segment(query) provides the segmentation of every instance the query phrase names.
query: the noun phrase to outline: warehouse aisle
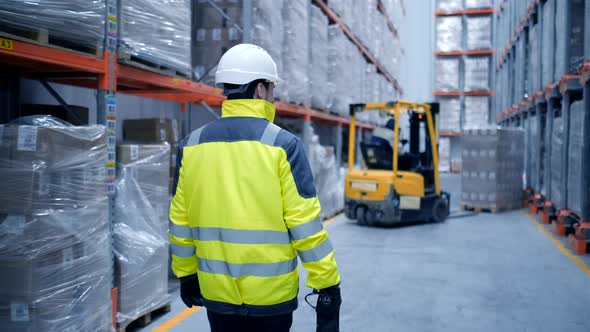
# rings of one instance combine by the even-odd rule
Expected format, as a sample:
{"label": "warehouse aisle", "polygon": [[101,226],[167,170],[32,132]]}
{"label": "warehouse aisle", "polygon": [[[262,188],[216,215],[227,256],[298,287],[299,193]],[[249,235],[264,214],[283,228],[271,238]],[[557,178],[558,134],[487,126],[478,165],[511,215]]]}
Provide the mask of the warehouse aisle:
{"label": "warehouse aisle", "polygon": [[[360,227],[342,215],[327,226],[337,253],[337,257],[342,275],[343,304],[341,321],[342,331],[590,331],[590,321],[586,317],[590,302],[590,277],[559,251],[543,233],[533,225],[520,210],[499,215],[486,214],[450,220],[442,224],[425,224],[386,229]],[[200,310],[181,321],[177,315],[185,310],[176,292],[173,296],[173,312],[153,322],[145,331],[150,331],[167,321],[179,323],[170,329],[162,328],[155,331],[209,331],[205,310]],[[301,284],[300,307],[296,312],[292,331],[314,331],[314,311],[302,301],[307,289]],[[455,210],[460,179],[456,176],[444,176],[443,187],[453,193]],[[590,260],[584,258],[585,264],[590,267]],[[301,270],[303,280],[305,272]]]}

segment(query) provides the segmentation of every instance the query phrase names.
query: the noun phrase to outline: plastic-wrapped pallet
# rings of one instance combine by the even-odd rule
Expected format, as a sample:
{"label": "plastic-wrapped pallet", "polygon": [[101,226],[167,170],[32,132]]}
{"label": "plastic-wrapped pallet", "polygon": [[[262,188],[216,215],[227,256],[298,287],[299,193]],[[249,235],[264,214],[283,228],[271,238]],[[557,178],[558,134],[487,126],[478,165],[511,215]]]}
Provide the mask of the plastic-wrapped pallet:
{"label": "plastic-wrapped pallet", "polygon": [[[555,39],[556,43],[555,47],[556,51],[555,58],[555,70],[556,80],[561,78],[565,74],[577,72],[584,59],[584,17],[585,9],[584,0],[572,0],[570,1],[556,1],[555,24],[555,28],[556,34]],[[566,18],[567,14],[568,2],[570,6],[571,30],[568,30]]]}
{"label": "plastic-wrapped pallet", "polygon": [[344,196],[343,189],[344,177],[339,167],[336,163],[334,147],[320,145],[318,136],[314,133],[312,128],[311,141],[309,145],[308,154],[321,206],[322,206],[321,217],[325,218],[333,215],[344,208]]}
{"label": "plastic-wrapped pallet", "polygon": [[493,0],[465,0],[465,8],[468,9],[475,9],[488,8],[492,8],[493,6]]}
{"label": "plastic-wrapped pallet", "polygon": [[51,117],[29,117],[19,119],[12,124],[0,126],[0,195],[0,268],[2,275],[0,286],[0,331],[110,331],[112,327],[110,294],[112,270],[110,235],[106,181],[107,146],[104,126],[75,127]]}
{"label": "plastic-wrapped pallet", "polygon": [[464,91],[482,91],[489,90],[490,61],[490,57],[485,56],[483,57],[467,57],[464,59],[465,69],[465,76]]}
{"label": "plastic-wrapped pallet", "polygon": [[167,143],[157,145],[117,145],[117,155],[119,168],[117,180],[117,193],[113,238],[115,258],[115,280],[119,293],[117,321],[120,327],[125,327],[134,320],[168,303],[168,268],[167,212],[170,159],[170,147]]}
{"label": "plastic-wrapped pallet", "polygon": [[543,19],[542,32],[542,73],[542,86],[544,87],[551,83],[555,83],[555,51],[556,53],[554,37],[555,39],[555,1],[545,1],[542,6]]}
{"label": "plastic-wrapped pallet", "polygon": [[537,90],[541,89],[541,73],[539,53],[541,51],[540,46],[540,29],[539,25],[536,25],[530,29],[529,34],[529,52],[530,74],[530,80],[531,78],[529,94],[533,94]]}
{"label": "plastic-wrapped pallet", "polygon": [[318,109],[324,110],[327,108],[329,91],[327,91],[328,73],[328,68],[329,64],[328,59],[328,17],[317,7],[312,5],[310,20],[312,34],[310,35],[311,41],[310,78],[311,100],[311,106]]}
{"label": "plastic-wrapped pallet", "polygon": [[437,51],[445,52],[462,50],[463,31],[462,26],[462,18],[459,16],[444,16],[436,18],[436,47]]}
{"label": "plastic-wrapped pallet", "polygon": [[589,215],[588,202],[583,201],[582,191],[589,189],[583,186],[584,182],[584,175],[582,170],[584,169],[584,157],[585,139],[583,134],[584,126],[584,106],[583,101],[579,101],[572,104],[570,108],[569,146],[567,151],[568,155],[567,189],[568,191],[566,207],[584,219]]}
{"label": "plastic-wrapped pallet", "polygon": [[438,149],[439,157],[439,172],[450,172],[450,160],[451,156],[450,149],[450,138],[448,137],[443,137],[439,138],[439,145]]}
{"label": "plastic-wrapped pallet", "polygon": [[[306,105],[310,105],[309,80],[308,72],[309,58],[308,52],[309,48],[309,30],[307,29],[309,16],[308,13],[308,3],[304,0],[293,0],[289,1],[285,1],[282,12],[283,22],[285,27],[282,54],[283,78],[285,85],[282,89],[282,94],[281,99],[288,102],[300,103]],[[302,29],[301,26],[307,27]]]}
{"label": "plastic-wrapped pallet", "polygon": [[328,80],[330,88],[329,103],[329,108],[331,112],[339,114],[346,114],[350,103],[349,97],[350,93],[346,88],[349,83],[352,79],[350,76],[351,69],[348,65],[346,55],[348,40],[338,25],[331,25],[329,28],[329,61]]}
{"label": "plastic-wrapped pallet", "polygon": [[437,10],[442,11],[453,11],[462,10],[463,8],[463,1],[461,0],[437,0],[436,2],[437,6]]}
{"label": "plastic-wrapped pallet", "polygon": [[464,129],[474,129],[488,127],[489,125],[489,98],[486,96],[465,96],[465,114]]}
{"label": "plastic-wrapped pallet", "polygon": [[562,168],[563,128],[563,122],[561,117],[554,119],[553,126],[553,132],[551,144],[551,149],[552,153],[551,160],[551,198],[554,204],[559,208],[565,208],[563,200],[562,202],[563,193],[561,181],[563,172]]}
{"label": "plastic-wrapped pallet", "polygon": [[191,0],[120,0],[120,23],[119,58],[137,63],[147,63],[159,69],[171,70],[173,74],[180,73],[190,77],[191,69]]}
{"label": "plastic-wrapped pallet", "polygon": [[462,204],[471,207],[487,209],[494,211],[520,208],[522,199],[522,177],[524,165],[524,133],[523,130],[490,128],[483,129],[467,130],[462,140],[463,169],[462,174]]}
{"label": "plastic-wrapped pallet", "polygon": [[445,57],[443,58],[437,58],[435,61],[435,90],[440,91],[459,91],[459,77],[460,59],[456,57]]}
{"label": "plastic-wrapped pallet", "polygon": [[450,97],[448,98],[439,98],[440,110],[440,131],[461,132],[461,102],[459,98]]}
{"label": "plastic-wrapped pallet", "polygon": [[0,31],[14,35],[28,37],[32,31],[40,43],[59,46],[102,56],[102,52],[105,35],[105,22],[106,0],[99,1],[75,0],[66,1],[46,0],[29,1],[15,0],[0,1]]}
{"label": "plastic-wrapped pallet", "polygon": [[[236,27],[242,26],[243,2],[230,0],[216,1],[216,5],[220,8],[229,19],[220,14],[207,0],[198,0],[193,9],[193,27],[194,31],[192,55],[193,70],[195,79],[207,84],[213,85],[216,66],[222,55],[230,48],[240,43],[244,37]],[[252,43],[258,45],[267,50],[277,64],[280,77],[282,72],[282,48],[276,45],[283,45],[284,33],[282,14],[283,0],[253,0],[252,5]],[[281,84],[275,88],[275,95],[280,96],[282,89]]]}
{"label": "plastic-wrapped pallet", "polygon": [[551,171],[552,153],[553,155],[552,146],[552,130],[549,130],[549,125],[547,122],[544,134],[544,139],[543,172],[543,179],[541,189],[541,194],[548,198],[548,199],[552,199],[551,190]]}
{"label": "plastic-wrapped pallet", "polygon": [[467,29],[466,46],[468,50],[492,49],[492,17],[488,16],[467,16],[465,20],[466,20],[466,31]]}

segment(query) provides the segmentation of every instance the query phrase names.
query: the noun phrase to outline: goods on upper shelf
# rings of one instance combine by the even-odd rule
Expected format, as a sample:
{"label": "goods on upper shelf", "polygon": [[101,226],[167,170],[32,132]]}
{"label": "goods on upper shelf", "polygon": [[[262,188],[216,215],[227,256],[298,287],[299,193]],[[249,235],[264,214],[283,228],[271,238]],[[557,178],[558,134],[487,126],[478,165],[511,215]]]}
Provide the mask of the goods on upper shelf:
{"label": "goods on upper shelf", "polygon": [[0,1],[0,34],[24,38],[38,44],[46,46],[55,46],[91,54],[97,56],[102,56],[105,34],[105,23],[106,1],[102,0],[91,1],[81,0],[60,1],[56,0],[28,1],[14,0]]}
{"label": "goods on upper shelf", "polygon": [[191,65],[191,51],[190,47],[191,35],[191,0],[119,0],[120,4],[119,19],[120,30],[119,49],[119,61],[136,65],[146,65],[151,68],[173,75],[179,74],[190,79]]}

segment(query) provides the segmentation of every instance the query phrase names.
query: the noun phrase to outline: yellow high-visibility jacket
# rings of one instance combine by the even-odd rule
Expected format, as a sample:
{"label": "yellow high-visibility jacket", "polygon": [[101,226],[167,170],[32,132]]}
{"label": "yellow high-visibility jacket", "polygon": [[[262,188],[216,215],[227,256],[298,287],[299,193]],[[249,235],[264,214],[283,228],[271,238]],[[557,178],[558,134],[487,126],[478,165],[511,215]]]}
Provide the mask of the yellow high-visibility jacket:
{"label": "yellow high-visibility jacket", "polygon": [[298,279],[298,255],[308,273],[307,287],[322,289],[339,284],[340,279],[333,248],[319,218],[320,207],[310,167],[301,142],[297,137],[273,124],[275,113],[274,105],[263,100],[226,100],[222,107],[222,118],[194,131],[179,144],[174,195],[171,202],[169,227],[173,271],[178,278],[197,273],[206,308],[215,312],[257,316],[275,315],[293,312],[297,307]]}

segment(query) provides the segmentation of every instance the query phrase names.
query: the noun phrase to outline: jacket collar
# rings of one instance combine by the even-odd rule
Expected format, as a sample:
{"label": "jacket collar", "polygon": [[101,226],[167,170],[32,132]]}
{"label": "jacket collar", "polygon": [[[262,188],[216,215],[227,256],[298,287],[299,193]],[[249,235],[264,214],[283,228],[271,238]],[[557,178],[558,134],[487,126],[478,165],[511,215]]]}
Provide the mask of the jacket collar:
{"label": "jacket collar", "polygon": [[265,100],[259,99],[238,99],[234,100],[227,100],[222,103],[222,117],[254,117],[267,119],[268,121],[273,122],[275,117],[276,111],[275,105]]}

